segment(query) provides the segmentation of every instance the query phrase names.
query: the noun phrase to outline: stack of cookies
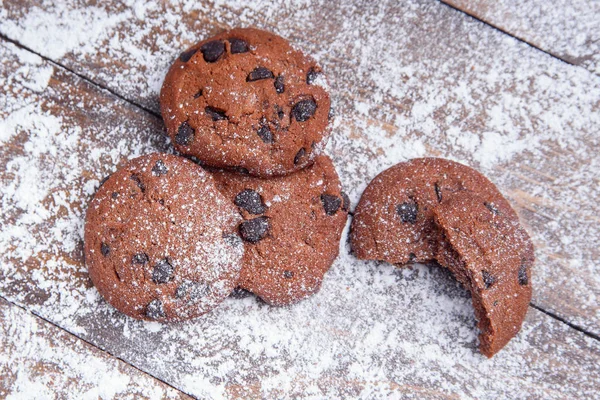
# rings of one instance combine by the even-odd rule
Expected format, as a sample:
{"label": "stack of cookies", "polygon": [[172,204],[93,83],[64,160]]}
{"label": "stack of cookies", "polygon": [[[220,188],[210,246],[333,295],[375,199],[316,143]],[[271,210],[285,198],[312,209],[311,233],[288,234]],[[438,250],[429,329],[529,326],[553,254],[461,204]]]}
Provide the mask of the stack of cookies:
{"label": "stack of cookies", "polygon": [[489,358],[502,348],[521,328],[531,297],[530,272],[534,259],[533,245],[525,230],[520,226],[518,216],[493,183],[473,169],[458,163],[438,158],[421,158],[398,164],[379,174],[367,187],[356,208],[351,228],[352,251],[360,259],[380,260],[399,265],[415,262],[427,263],[434,261],[447,268],[471,293],[480,332],[480,351]]}
{"label": "stack of cookies", "polygon": [[329,135],[330,101],[319,66],[277,35],[253,29],[233,29],[199,43],[180,55],[167,74],[161,93],[161,110],[166,127],[176,150],[187,157],[156,153],[131,160],[101,184],[87,211],[85,231],[85,257],[92,281],[108,302],[127,315],[140,319],[177,322],[207,313],[234,291],[246,290],[254,293],[269,304],[284,305],[296,302],[316,292],[325,274],[337,256],[349,205],[331,160],[321,154]]}

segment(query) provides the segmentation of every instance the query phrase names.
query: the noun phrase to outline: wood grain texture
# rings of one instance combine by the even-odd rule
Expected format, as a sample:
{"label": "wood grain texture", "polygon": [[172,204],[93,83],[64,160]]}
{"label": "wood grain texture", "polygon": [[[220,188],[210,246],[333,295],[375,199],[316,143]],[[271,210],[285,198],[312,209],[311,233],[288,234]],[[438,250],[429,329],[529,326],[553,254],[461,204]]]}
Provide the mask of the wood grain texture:
{"label": "wood grain texture", "polygon": [[[537,247],[534,304],[596,334],[600,333],[600,285],[597,217],[598,206],[588,199],[600,197],[596,174],[599,167],[597,126],[600,122],[600,78],[563,63],[439,3],[425,0],[404,2],[344,2],[315,1],[304,7],[277,1],[267,8],[259,2],[228,3],[216,2],[164,2],[156,5],[85,2],[72,3],[4,1],[2,13],[8,20],[0,28],[1,33],[62,64],[143,107],[158,112],[158,88],[171,61],[190,44],[228,27],[253,25],[278,32],[309,53],[314,55],[328,71],[338,115],[330,150],[354,203],[367,183],[384,168],[410,157],[430,155],[452,158],[478,168],[495,182],[516,206]],[[99,29],[90,29],[80,20],[88,15]],[[581,26],[581,34],[587,34],[588,25]]]}
{"label": "wood grain texture", "polygon": [[600,75],[600,2],[593,0],[557,0],[553,1],[535,0],[518,1],[510,0],[441,0],[445,3],[465,12],[563,60],[572,64],[584,67],[593,73]]}
{"label": "wood grain texture", "polygon": [[[0,84],[4,91],[0,113],[2,124],[0,172],[3,232],[0,236],[0,294],[146,372],[198,398],[351,398],[537,398],[592,397],[599,391],[597,377],[600,372],[600,343],[531,308],[522,331],[502,352],[490,361],[478,354],[473,313],[468,295],[443,269],[423,266],[400,270],[387,265],[357,261],[345,246],[317,295],[292,307],[270,307],[252,298],[228,299],[217,310],[195,321],[176,325],[162,325],[132,320],[115,311],[101,299],[89,281],[82,259],[81,227],[83,212],[99,181],[122,160],[140,153],[168,150],[159,119],[60,68],[6,42],[0,42]],[[364,166],[348,164],[356,148],[337,137],[332,150],[348,184],[366,185],[364,173],[354,173]],[[359,130],[370,128],[353,123],[358,145],[369,144]],[[36,365],[38,357],[33,354],[22,361]]]}
{"label": "wood grain texture", "polygon": [[0,398],[54,398],[159,399],[190,399],[186,395],[73,336],[61,329],[0,298],[0,387]]}

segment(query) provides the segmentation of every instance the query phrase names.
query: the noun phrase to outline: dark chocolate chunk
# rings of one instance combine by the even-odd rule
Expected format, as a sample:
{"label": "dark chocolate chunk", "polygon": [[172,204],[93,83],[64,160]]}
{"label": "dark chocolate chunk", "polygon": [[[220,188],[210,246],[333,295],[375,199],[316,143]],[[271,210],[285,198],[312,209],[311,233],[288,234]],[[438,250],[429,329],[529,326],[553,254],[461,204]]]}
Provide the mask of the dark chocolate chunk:
{"label": "dark chocolate chunk", "polygon": [[204,283],[194,282],[192,286],[190,287],[189,292],[190,301],[195,301],[199,300],[205,296],[210,290],[210,286]]}
{"label": "dark chocolate chunk", "polygon": [[482,275],[485,286],[486,289],[490,288],[496,281],[496,278],[491,274],[488,271],[482,270]]}
{"label": "dark chocolate chunk", "polygon": [[320,71],[317,70],[313,67],[311,67],[308,72],[307,74],[306,81],[307,84],[313,84],[319,76],[320,75]]}
{"label": "dark chocolate chunk", "polygon": [[145,264],[149,262],[149,258],[147,254],[145,253],[139,253],[132,256],[132,263],[135,264]]}
{"label": "dark chocolate chunk", "polygon": [[495,215],[499,215],[500,212],[499,211],[497,207],[492,203],[484,202],[484,206],[489,210]]}
{"label": "dark chocolate chunk", "polygon": [[231,54],[235,54],[244,53],[249,51],[249,47],[247,42],[241,39],[233,38],[229,38],[228,40],[230,44],[230,50]]}
{"label": "dark chocolate chunk", "polygon": [[111,194],[111,198],[113,199],[117,199],[119,194],[118,192],[114,192]]}
{"label": "dark chocolate chunk", "polygon": [[257,132],[258,135],[264,143],[273,143],[273,136],[271,131],[267,124],[262,124],[259,128]]}
{"label": "dark chocolate chunk", "polygon": [[304,148],[301,148],[296,154],[294,158],[294,165],[297,165],[301,160],[304,156],[306,152]]}
{"label": "dark chocolate chunk", "polygon": [[261,214],[265,212],[267,208],[263,202],[262,198],[259,193],[251,189],[245,189],[236,195],[234,200],[234,204],[252,214]]}
{"label": "dark chocolate chunk", "polygon": [[335,214],[342,204],[342,199],[336,196],[327,194],[322,194],[320,197],[325,211],[327,215],[331,215],[330,216]]}
{"label": "dark chocolate chunk", "polygon": [[237,299],[240,299],[248,297],[252,295],[253,294],[249,291],[239,287],[237,287],[231,292],[230,297]]}
{"label": "dark chocolate chunk", "polygon": [[401,219],[403,223],[415,223],[417,219],[418,207],[416,203],[412,202],[407,202],[397,205],[396,210]]}
{"label": "dark chocolate chunk", "polygon": [[239,226],[239,231],[242,238],[246,241],[251,243],[255,243],[261,240],[266,237],[270,228],[270,224],[267,217],[262,216],[242,222]]}
{"label": "dark chocolate chunk", "polygon": [[198,50],[197,48],[195,49],[190,49],[186,51],[181,53],[179,57],[180,61],[185,62],[189,61],[192,57]]}
{"label": "dark chocolate chunk", "polygon": [[293,106],[291,112],[293,117],[299,122],[306,122],[309,118],[313,116],[317,108],[316,102],[312,99],[306,99],[300,101]]}
{"label": "dark chocolate chunk", "polygon": [[167,283],[172,280],[172,276],[174,271],[174,267],[170,263],[168,259],[163,259],[157,263],[154,267],[152,275],[152,279],[154,283],[161,284]]}
{"label": "dark chocolate chunk", "polygon": [[132,174],[130,178],[133,180],[142,192],[145,192],[145,186],[137,174]]}
{"label": "dark chocolate chunk", "polygon": [[202,96],[203,94],[203,89],[201,89],[195,94],[193,95],[194,99],[196,99]]}
{"label": "dark chocolate chunk", "polygon": [[217,61],[225,51],[225,43],[219,40],[215,40],[217,41],[213,41],[206,43],[201,46],[200,50],[202,53],[205,61],[211,63]]}
{"label": "dark chocolate chunk", "polygon": [[442,200],[442,194],[441,189],[438,184],[439,183],[435,183],[434,186],[435,191],[438,202],[441,202]]}
{"label": "dark chocolate chunk", "polygon": [[247,82],[251,82],[259,80],[275,78],[272,72],[268,69],[264,67],[257,67],[247,75]]}
{"label": "dark chocolate chunk", "polygon": [[168,173],[168,169],[162,160],[157,160],[157,161],[152,169],[153,174],[157,176],[165,175]]}
{"label": "dark chocolate chunk", "polygon": [[342,199],[342,210],[348,212],[350,209],[351,205],[350,200],[348,196],[345,192],[342,191],[341,193]]}
{"label": "dark chocolate chunk", "polygon": [[221,109],[209,106],[205,107],[205,111],[212,119],[214,121],[222,120],[226,120],[227,118],[225,111]]}
{"label": "dark chocolate chunk", "polygon": [[283,272],[283,274],[284,278],[289,279],[293,278],[294,274],[293,271],[289,271],[287,270]]}
{"label": "dark chocolate chunk", "polygon": [[274,86],[276,90],[276,93],[280,94],[285,92],[284,78],[282,75],[278,75],[274,82]]}
{"label": "dark chocolate chunk", "polygon": [[232,234],[224,234],[223,237],[225,241],[229,246],[234,247],[238,247],[243,245],[241,238],[236,234],[230,233]]}
{"label": "dark chocolate chunk", "polygon": [[175,292],[175,297],[178,299],[185,297],[193,283],[190,281],[186,281],[184,282],[178,286]]}
{"label": "dark chocolate chunk", "polygon": [[102,242],[101,245],[101,253],[104,257],[108,256],[110,252],[110,248],[106,243]]}
{"label": "dark chocolate chunk", "polygon": [[162,301],[158,299],[154,299],[147,305],[145,314],[148,318],[155,319],[165,318],[166,316],[164,309],[164,307]]}
{"label": "dark chocolate chunk", "polygon": [[189,145],[193,141],[195,130],[191,127],[187,121],[184,121],[179,127],[176,135],[175,136],[175,142],[180,145],[185,146]]}
{"label": "dark chocolate chunk", "polygon": [[525,260],[523,260],[519,268],[518,272],[518,276],[519,284],[522,286],[528,285],[528,281],[527,266]]}

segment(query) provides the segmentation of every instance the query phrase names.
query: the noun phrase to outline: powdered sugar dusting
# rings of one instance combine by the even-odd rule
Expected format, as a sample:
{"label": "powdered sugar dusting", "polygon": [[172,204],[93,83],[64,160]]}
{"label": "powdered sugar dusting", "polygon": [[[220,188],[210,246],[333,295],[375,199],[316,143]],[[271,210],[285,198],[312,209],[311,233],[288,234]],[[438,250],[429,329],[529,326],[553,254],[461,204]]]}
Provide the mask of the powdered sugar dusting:
{"label": "powdered sugar dusting", "polygon": [[[14,46],[4,44],[1,49],[4,70],[1,74],[2,165],[12,165],[1,174],[2,216],[0,280],[1,294],[197,397],[267,398],[280,397],[330,398],[443,397],[534,397],[595,396],[600,354],[598,343],[531,308],[521,333],[490,361],[478,355],[473,313],[468,295],[441,269],[423,266],[400,270],[387,265],[357,261],[343,242],[340,254],[317,295],[292,307],[268,307],[252,298],[228,299],[213,312],[191,323],[162,325],[131,320],[108,306],[91,286],[81,258],[82,216],[97,183],[124,159],[167,148],[159,121],[35,57],[20,56]],[[299,7],[282,2],[266,7],[258,0],[239,6],[220,2],[203,5],[193,1],[145,7],[140,0],[99,12],[106,32],[92,34],[82,47],[42,48],[31,33],[40,24],[62,26],[61,36],[86,31],[83,20],[70,27],[60,21],[76,6],[63,2],[42,2],[32,11],[3,3],[1,32],[67,64],[123,95],[157,111],[157,92],[170,62],[190,44],[223,27],[257,25],[280,33],[319,61],[328,75],[337,115],[329,151],[354,204],[369,180],[384,168],[410,157],[433,155],[449,157],[482,169],[514,201],[540,250],[533,276],[536,302],[592,330],[600,319],[596,208],[589,200],[600,197],[597,185],[591,185],[600,166],[596,152],[600,81],[584,70],[567,66],[434,2],[418,1],[336,5],[324,0]],[[25,87],[18,78],[27,76],[36,84]],[[48,67],[54,70],[45,85]],[[26,15],[37,16],[25,24]]]}

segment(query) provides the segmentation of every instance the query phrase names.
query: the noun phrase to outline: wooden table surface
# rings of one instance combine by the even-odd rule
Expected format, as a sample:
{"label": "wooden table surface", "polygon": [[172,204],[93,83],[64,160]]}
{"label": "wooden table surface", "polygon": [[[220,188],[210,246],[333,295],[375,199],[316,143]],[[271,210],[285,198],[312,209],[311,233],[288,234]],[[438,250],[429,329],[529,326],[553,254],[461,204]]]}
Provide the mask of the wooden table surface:
{"label": "wooden table surface", "polygon": [[[600,2],[595,0],[559,1],[382,1],[216,1],[166,0],[151,5],[140,0],[106,2],[3,0],[0,4],[0,224],[0,397],[34,398],[414,398],[600,398],[600,118]],[[279,308],[266,306],[253,298],[229,299],[211,314],[190,323],[166,326],[127,319],[106,304],[91,285],[82,259],[82,235],[84,210],[100,180],[128,158],[155,151],[171,151],[158,110],[158,91],[170,62],[187,46],[218,31],[235,26],[254,26],[274,31],[317,59],[327,72],[337,113],[328,150],[354,206],[368,182],[381,170],[405,159],[427,155],[451,158],[474,166],[492,179],[515,207],[535,243],[537,260],[533,273],[534,296],[521,333],[491,361],[478,354],[475,322],[468,294],[441,268],[419,265],[401,271],[385,264],[355,260],[345,242],[319,293],[295,306]]]}

